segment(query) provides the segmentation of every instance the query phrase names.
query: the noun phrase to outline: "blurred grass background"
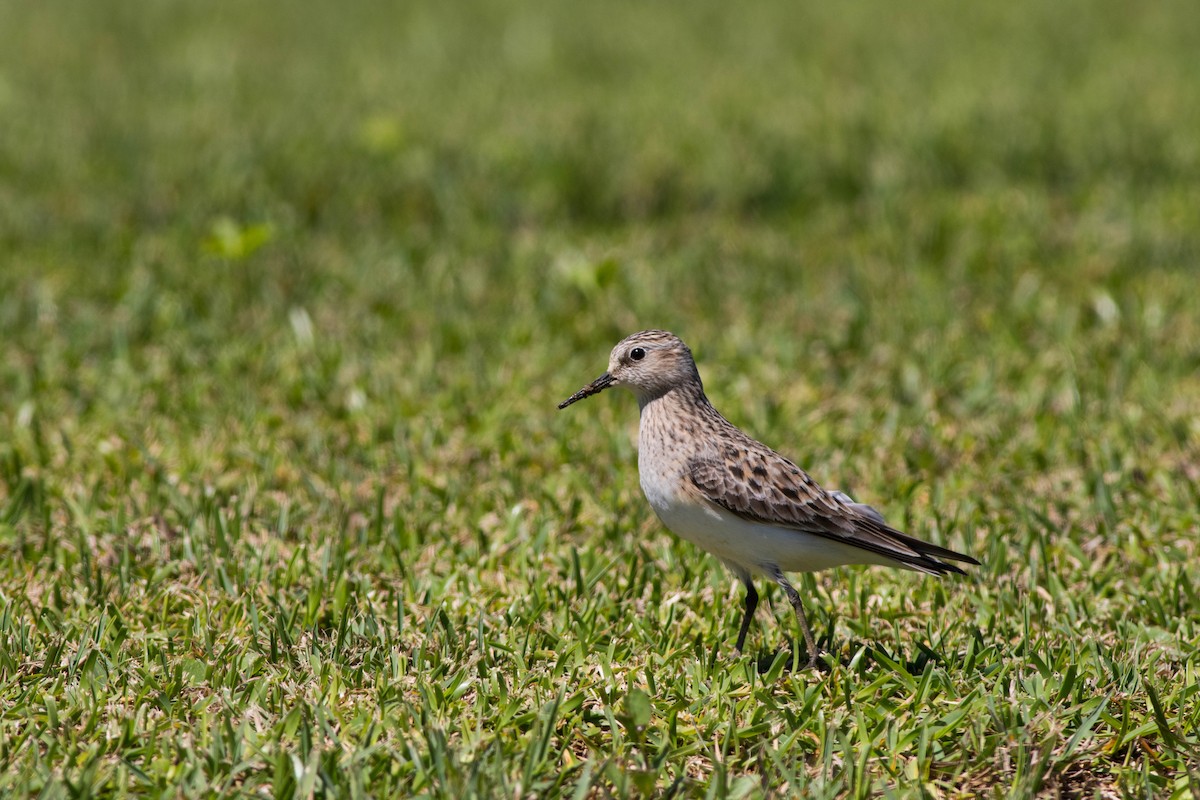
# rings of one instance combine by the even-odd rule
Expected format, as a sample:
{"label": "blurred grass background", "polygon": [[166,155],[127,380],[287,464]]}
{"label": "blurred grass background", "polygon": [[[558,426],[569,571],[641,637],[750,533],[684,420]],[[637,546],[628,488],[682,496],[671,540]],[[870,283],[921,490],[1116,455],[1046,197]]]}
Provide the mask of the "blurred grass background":
{"label": "blurred grass background", "polygon": [[[525,795],[952,795],[1181,796],[1196,795],[1196,544],[1200,376],[1200,96],[1195,69],[1200,8],[1190,3],[857,4],[853,6],[608,3],[296,4],[102,1],[0,4],[0,791],[20,794]],[[636,488],[633,400],[604,396],[559,415],[553,405],[599,373],[615,340],[644,327],[669,327],[694,347],[711,399],[735,422],[921,536],[973,553],[985,565],[960,582],[853,569],[805,580],[820,635],[843,663],[827,676],[789,670],[793,624],[786,603],[759,614],[745,661],[731,656],[741,595],[716,563],[662,531]]]}

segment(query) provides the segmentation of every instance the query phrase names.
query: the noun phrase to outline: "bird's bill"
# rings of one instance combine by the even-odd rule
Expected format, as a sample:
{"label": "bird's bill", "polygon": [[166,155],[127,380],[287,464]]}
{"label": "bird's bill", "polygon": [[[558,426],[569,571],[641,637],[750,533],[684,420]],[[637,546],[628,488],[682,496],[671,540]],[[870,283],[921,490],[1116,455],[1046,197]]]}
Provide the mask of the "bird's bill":
{"label": "bird's bill", "polygon": [[564,409],[568,406],[576,402],[585,398],[599,393],[614,384],[614,380],[611,374],[607,372],[582,388],[574,394],[558,405],[558,409]]}

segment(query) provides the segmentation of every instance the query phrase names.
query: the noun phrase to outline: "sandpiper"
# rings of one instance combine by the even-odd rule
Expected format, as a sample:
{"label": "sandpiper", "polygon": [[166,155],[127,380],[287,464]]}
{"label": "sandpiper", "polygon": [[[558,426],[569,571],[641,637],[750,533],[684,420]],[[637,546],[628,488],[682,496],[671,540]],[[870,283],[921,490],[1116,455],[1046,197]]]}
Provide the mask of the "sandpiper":
{"label": "sandpiper", "polygon": [[964,570],[941,559],[978,564],[972,557],[912,537],[887,525],[875,508],[854,502],[842,492],[825,490],[790,460],[748,436],[724,418],[707,399],[691,351],[677,336],[663,330],[647,330],[626,337],[612,350],[607,371],[557,406],[561,409],[612,386],[626,386],[636,395],[640,409],[638,466],[641,487],[655,513],[670,530],[720,558],[746,587],[745,610],[735,647],[741,653],[758,599],[752,578],[761,575],[779,584],[788,596],[804,634],[810,667],[817,666],[817,649],[799,594],[783,573],[816,571],[851,564],[887,565],[937,575]]}

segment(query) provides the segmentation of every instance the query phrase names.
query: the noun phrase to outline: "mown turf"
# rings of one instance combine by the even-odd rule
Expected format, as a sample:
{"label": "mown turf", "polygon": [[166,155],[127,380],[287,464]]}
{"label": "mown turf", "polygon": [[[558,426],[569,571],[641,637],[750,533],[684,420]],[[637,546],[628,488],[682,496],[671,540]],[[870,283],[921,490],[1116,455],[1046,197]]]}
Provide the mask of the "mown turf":
{"label": "mown turf", "polygon": [[[1197,526],[1200,515],[1200,103],[1195,3],[796,4],[395,4],[91,2],[0,5],[0,796],[317,796],[955,796],[1184,797],[1200,795]],[[788,603],[768,588],[743,658],[732,652],[742,592],[716,562],[660,528],[636,487],[635,402],[614,392],[557,413],[553,405],[602,371],[613,342],[642,327],[672,328],[694,347],[710,398],[734,421],[913,533],[979,557],[968,578],[938,580],[876,568],[799,578],[832,667],[826,674],[792,669],[802,647]]]}

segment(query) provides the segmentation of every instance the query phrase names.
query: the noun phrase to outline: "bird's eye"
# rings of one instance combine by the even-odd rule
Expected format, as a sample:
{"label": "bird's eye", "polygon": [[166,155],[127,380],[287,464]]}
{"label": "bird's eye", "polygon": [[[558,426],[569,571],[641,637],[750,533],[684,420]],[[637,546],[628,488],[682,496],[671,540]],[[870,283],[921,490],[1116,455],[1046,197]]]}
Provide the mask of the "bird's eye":
{"label": "bird's eye", "polygon": [[646,353],[644,349],[640,347],[636,347],[631,350],[629,354],[630,359],[634,361],[640,361],[645,357]]}

